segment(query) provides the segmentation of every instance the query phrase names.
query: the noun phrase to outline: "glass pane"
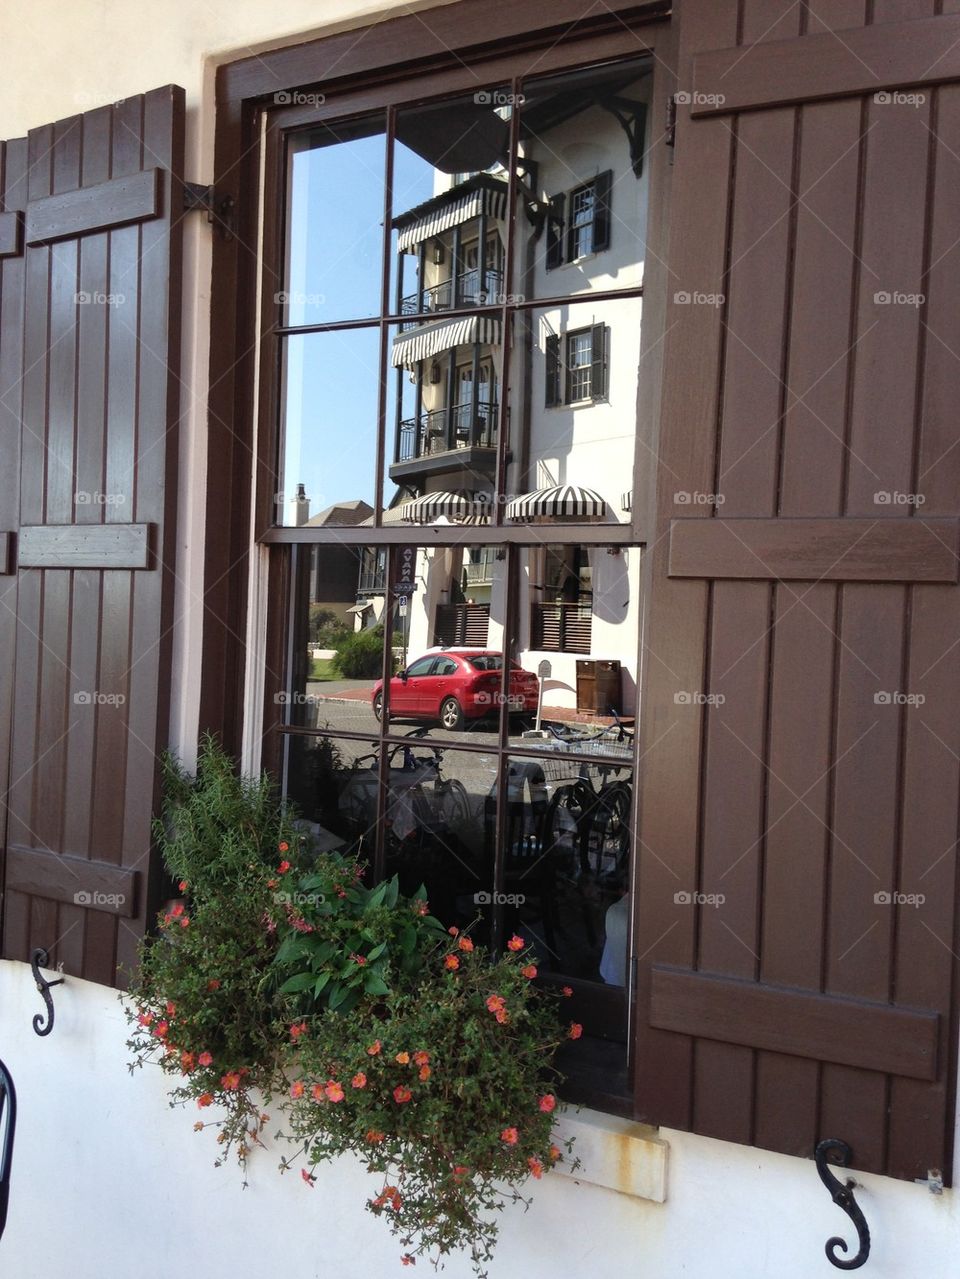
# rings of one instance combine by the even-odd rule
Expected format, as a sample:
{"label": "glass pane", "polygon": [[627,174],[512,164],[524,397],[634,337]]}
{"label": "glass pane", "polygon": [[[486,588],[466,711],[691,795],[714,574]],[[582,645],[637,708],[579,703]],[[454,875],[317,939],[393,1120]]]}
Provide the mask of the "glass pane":
{"label": "glass pane", "polygon": [[466,490],[492,498],[495,483],[503,352],[500,321],[484,322],[484,329],[469,330],[471,320],[461,321],[459,330],[448,320],[428,332],[391,325],[385,458],[384,501],[387,522],[394,518],[393,508],[409,498],[440,489]]}
{"label": "glass pane", "polygon": [[543,678],[541,723],[523,736],[530,749],[631,760],[637,700],[641,550],[637,546],[617,549],[569,544],[547,543],[524,548],[520,555],[518,622],[513,650],[514,660]]}
{"label": "glass pane", "polygon": [[[509,372],[510,394],[509,417],[510,447],[505,512],[510,522],[522,521],[538,525],[577,521],[627,523],[631,516],[640,362],[641,299],[626,298],[565,305],[514,313]],[[543,495],[550,489],[558,490],[551,498]]]}
{"label": "glass pane", "polygon": [[372,525],[375,491],[380,341],[378,329],[352,329],[333,332],[290,336],[284,339],[283,399],[281,460],[282,486],[277,496],[277,520],[284,526]]}
{"label": "glass pane", "polygon": [[278,700],[289,709],[285,722],[299,727],[377,733],[378,723],[373,704],[374,691],[381,681],[383,668],[386,549],[351,545],[299,546],[296,559],[296,593],[290,693],[278,694]]}
{"label": "glass pane", "polygon": [[[413,587],[409,594],[398,594],[395,639],[399,660],[399,674],[392,680],[389,695],[391,733],[410,723],[440,742],[461,739],[496,744],[502,700],[502,672],[507,582],[506,559],[501,547],[466,544],[418,548],[412,573]],[[530,723],[536,708],[537,684],[536,677],[518,666],[511,671],[507,708],[513,722]],[[450,514],[434,516],[437,523],[456,523],[455,504],[465,500],[449,493],[435,498]]]}
{"label": "glass pane", "polygon": [[649,58],[524,81],[520,120],[520,199],[516,228],[513,291],[529,298],[558,297],[610,289],[634,288],[642,283],[645,250],[648,185],[645,136],[652,64]]}
{"label": "glass pane", "polygon": [[378,743],[323,736],[296,736],[286,738],[287,760],[287,795],[295,804],[304,823],[323,851],[353,852],[372,864],[374,858],[377,821],[378,765]]}
{"label": "glass pane", "polygon": [[381,313],[385,156],[385,138],[382,116],[365,121],[321,126],[291,138],[288,165],[288,215],[286,279],[277,300],[282,306],[282,324],[293,326],[372,317]]}
{"label": "glass pane", "polygon": [[506,240],[506,205],[512,99],[503,87],[483,87],[469,95],[397,113],[392,224],[393,282],[390,301],[396,313],[406,315],[424,314],[424,324],[443,312],[499,300],[503,290],[503,262]]}
{"label": "glass pane", "polygon": [[631,767],[596,761],[571,762],[531,756],[511,758],[508,836],[505,852],[503,892],[517,895],[513,928],[533,949],[541,975],[582,980],[620,989],[626,987],[629,925],[631,909],[630,882],[631,849],[630,818],[633,799],[633,775]]}

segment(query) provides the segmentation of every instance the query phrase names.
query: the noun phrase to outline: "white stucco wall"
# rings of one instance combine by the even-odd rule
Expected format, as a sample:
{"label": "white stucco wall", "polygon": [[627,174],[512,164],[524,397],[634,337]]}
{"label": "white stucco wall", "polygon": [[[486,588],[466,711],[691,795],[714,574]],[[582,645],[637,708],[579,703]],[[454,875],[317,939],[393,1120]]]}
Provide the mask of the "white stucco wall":
{"label": "white stucco wall", "polygon": [[[0,1245],[0,1274],[22,1279],[99,1279],[130,1275],[158,1279],[177,1272],[226,1279],[245,1274],[363,1279],[400,1272],[399,1250],[386,1228],[359,1207],[369,1192],[366,1174],[346,1161],[325,1173],[312,1192],[297,1177],[280,1179],[272,1151],[256,1159],[246,1192],[235,1169],[213,1170],[213,1141],[192,1131],[193,1115],[168,1109],[160,1072],[127,1074],[126,1027],[114,992],[71,978],[55,991],[58,1021],[50,1038],[36,1038],[29,1023],[41,1004],[25,964],[1,963],[0,968],[0,1051],[18,1085],[20,1109],[8,1227]],[[490,1279],[623,1275],[816,1279],[836,1274],[823,1255],[823,1242],[835,1232],[851,1238],[846,1217],[830,1204],[810,1162],[666,1131],[670,1149],[666,1203],[654,1203],[552,1174],[536,1187],[531,1212],[508,1212]],[[169,0],[161,6],[126,0],[34,0],[29,6],[0,6],[0,137],[13,138],[32,127],[172,81],[188,91],[188,177],[205,182],[212,178],[213,75],[216,62],[383,12],[429,8],[430,4],[292,0],[278,7],[247,0]],[[178,616],[175,661],[175,742],[188,757],[195,737],[199,645],[203,499],[206,478],[205,421],[210,235],[198,218],[188,230],[185,265],[184,392]],[[953,1279],[960,1249],[957,1197],[877,1177],[864,1177],[859,1197],[873,1233],[870,1279]],[[444,1272],[451,1279],[469,1276],[469,1265],[454,1260]]]}

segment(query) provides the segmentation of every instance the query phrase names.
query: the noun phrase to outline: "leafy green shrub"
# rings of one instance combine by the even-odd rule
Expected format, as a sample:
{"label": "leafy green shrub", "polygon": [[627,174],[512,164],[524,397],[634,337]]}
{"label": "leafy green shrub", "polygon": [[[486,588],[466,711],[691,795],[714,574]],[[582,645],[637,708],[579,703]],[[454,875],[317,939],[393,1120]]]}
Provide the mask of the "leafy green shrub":
{"label": "leafy green shrub", "polygon": [[491,1256],[498,1229],[490,1211],[516,1199],[528,1177],[538,1178],[564,1155],[551,1141],[558,1077],[551,1063],[562,1034],[554,996],[535,987],[536,969],[517,936],[498,957],[431,917],[423,889],[410,898],[400,894],[396,880],[365,888],[362,864],[352,857],[314,853],[268,782],[237,779],[229,759],[209,737],[202,746],[195,780],[166,762],[166,800],[155,834],[182,896],[160,915],[157,935],[144,941],[127,1011],[134,1068],[154,1061],[174,1079],[170,1104],[195,1104],[203,1115],[193,1126],[218,1129],[219,1165],[232,1149],[244,1167],[268,1120],[261,1098],[278,1107],[299,1150],[280,1164],[286,1170],[302,1158],[301,1178],[312,1187],[321,1161],[352,1151],[382,1180],[367,1206],[400,1237],[408,1263],[422,1253],[468,1249],[478,1275]]}
{"label": "leafy green shrub", "polygon": [[329,649],[335,649],[352,633],[351,628],[330,608],[318,603],[311,603],[308,612],[308,642],[313,646]]}
{"label": "leafy green shrub", "polygon": [[340,643],[333,661],[336,672],[343,678],[366,678],[379,676],[382,670],[384,635],[383,626],[377,626],[354,633]]}

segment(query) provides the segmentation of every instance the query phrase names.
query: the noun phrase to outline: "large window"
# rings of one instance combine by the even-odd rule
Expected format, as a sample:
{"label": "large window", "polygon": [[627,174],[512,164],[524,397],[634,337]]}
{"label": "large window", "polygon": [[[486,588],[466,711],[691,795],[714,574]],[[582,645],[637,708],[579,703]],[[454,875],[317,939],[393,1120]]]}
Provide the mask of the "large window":
{"label": "large window", "polygon": [[[540,979],[573,988],[572,1016],[612,1050],[611,1089],[625,1094],[632,866],[633,742],[640,618],[640,554],[624,495],[634,471],[647,182],[635,162],[636,142],[608,101],[635,102],[638,118],[649,93],[650,59],[634,59],[476,88],[476,80],[417,105],[338,115],[335,102],[277,117],[271,162],[285,173],[286,204],[277,249],[281,283],[261,365],[264,405],[279,405],[278,429],[264,423],[264,472],[273,474],[274,591],[270,641],[285,655],[282,676],[268,691],[266,742],[305,821],[325,847],[359,849],[373,878],[397,873],[407,890],[425,882],[436,914],[498,947],[517,932],[534,948]],[[616,680],[601,714],[585,689],[581,657]],[[565,272],[553,271],[558,196],[564,205]]]}

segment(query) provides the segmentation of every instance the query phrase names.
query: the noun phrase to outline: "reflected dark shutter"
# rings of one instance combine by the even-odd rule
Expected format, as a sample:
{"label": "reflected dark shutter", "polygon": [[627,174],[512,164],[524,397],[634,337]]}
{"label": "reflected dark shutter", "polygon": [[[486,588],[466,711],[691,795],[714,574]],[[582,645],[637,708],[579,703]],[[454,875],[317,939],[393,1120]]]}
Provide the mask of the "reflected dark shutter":
{"label": "reflected dark shutter", "polygon": [[[960,119],[960,83],[923,86],[918,105],[900,110],[878,101],[860,36],[889,82],[910,90],[921,29],[935,48],[952,41],[953,16],[857,28],[824,5],[820,34],[803,34],[798,10],[771,29],[767,4],[684,0],[680,56],[706,106],[680,106],[671,199],[671,276],[679,289],[726,295],[723,306],[681,306],[666,316],[656,527],[651,542],[648,648],[638,825],[636,1096],[639,1118],[804,1157],[826,1136],[849,1142],[855,1168],[913,1180],[936,1168],[951,1176],[956,1059],[957,815],[960,798],[960,591],[957,560],[960,469],[953,408],[960,394],[956,166],[949,158]],[[925,294],[925,310],[874,297],[873,270],[905,293]],[[821,75],[832,20],[841,27],[846,54],[827,79]],[[712,494],[720,476],[724,505],[677,507],[676,492]],[[897,504],[919,477],[924,504]],[[805,395],[782,400],[787,383]]]}
{"label": "reflected dark shutter", "polygon": [[607,393],[607,373],[608,357],[606,349],[607,328],[603,325],[593,325],[591,339],[591,397],[596,400],[605,398]]}
{"label": "reflected dark shutter", "polygon": [[0,766],[8,803],[0,808],[4,895],[3,956],[27,961],[33,947],[44,947],[70,974],[113,984],[120,964],[132,968],[136,943],[155,904],[151,844],[158,753],[167,743],[174,557],[184,94],[168,87],[44,127],[4,146],[0,222]]}
{"label": "reflected dark shutter", "polygon": [[546,383],[545,406],[550,407],[556,406],[562,402],[561,385],[560,336],[550,334],[546,339],[545,355],[546,359]]}
{"label": "reflected dark shutter", "polygon": [[598,252],[609,249],[611,240],[611,223],[612,171],[605,171],[596,178],[594,186],[595,190],[593,239],[593,251]]}
{"label": "reflected dark shutter", "polygon": [[547,216],[546,235],[546,269],[550,270],[562,264],[563,260],[564,228],[566,195],[560,194],[550,200]]}

